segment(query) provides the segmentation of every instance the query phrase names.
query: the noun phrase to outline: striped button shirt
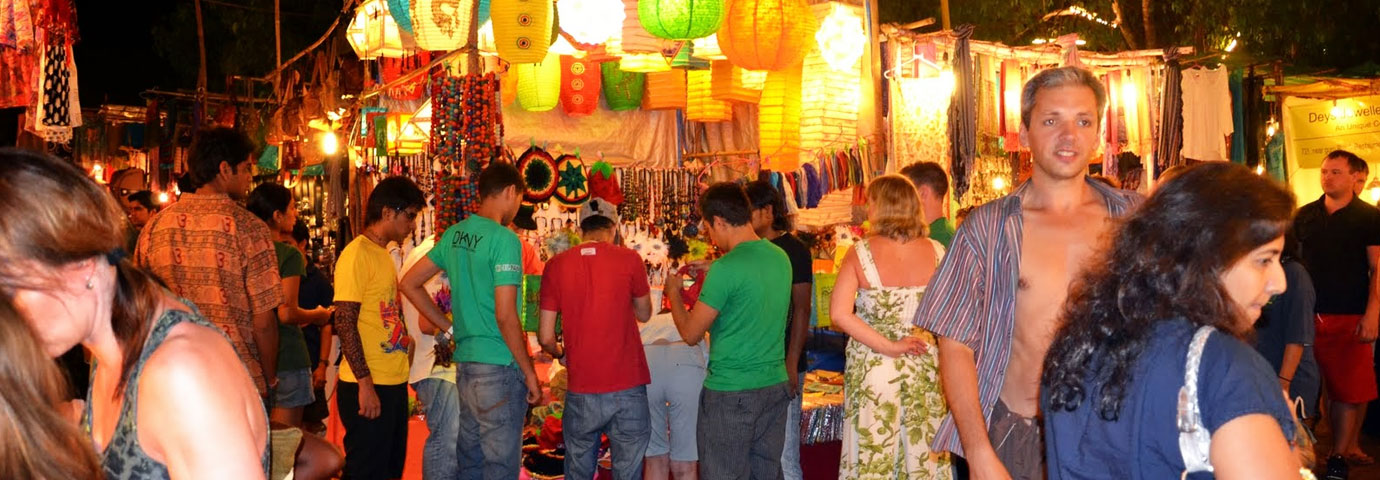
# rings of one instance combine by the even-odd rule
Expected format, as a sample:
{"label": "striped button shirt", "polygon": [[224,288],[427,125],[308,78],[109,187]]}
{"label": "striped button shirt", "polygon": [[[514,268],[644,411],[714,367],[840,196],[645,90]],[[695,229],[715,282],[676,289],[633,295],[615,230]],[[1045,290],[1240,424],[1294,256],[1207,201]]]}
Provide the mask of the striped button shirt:
{"label": "striped button shirt", "polygon": [[[938,335],[959,341],[973,349],[978,375],[980,403],[986,420],[990,420],[991,413],[1005,380],[1013,334],[1015,305],[1020,271],[1023,224],[1021,201],[1029,192],[1029,182],[1025,182],[1011,194],[976,208],[959,229],[949,251],[928,287],[913,323]],[[1112,217],[1121,217],[1140,201],[1140,196],[1133,192],[1114,189],[1098,181],[1087,179],[1087,184],[1102,196]],[[964,455],[953,416],[948,414],[941,424],[932,443],[932,449]]]}

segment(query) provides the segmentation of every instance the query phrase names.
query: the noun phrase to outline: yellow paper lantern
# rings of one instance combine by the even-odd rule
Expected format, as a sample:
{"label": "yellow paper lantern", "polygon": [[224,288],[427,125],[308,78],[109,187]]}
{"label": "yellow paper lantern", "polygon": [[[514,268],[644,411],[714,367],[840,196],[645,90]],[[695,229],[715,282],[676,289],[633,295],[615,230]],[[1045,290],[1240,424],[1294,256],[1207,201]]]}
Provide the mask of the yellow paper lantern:
{"label": "yellow paper lantern", "polygon": [[500,57],[513,64],[535,63],[544,62],[550,45],[554,19],[554,4],[546,0],[493,0],[490,5],[491,18],[494,33],[495,47]]}
{"label": "yellow paper lantern", "polygon": [[759,101],[765,82],[767,72],[757,71],[750,71],[734,66],[731,62],[724,60],[713,61],[711,68],[711,95],[715,100],[755,104]]}
{"label": "yellow paper lantern", "polygon": [[725,60],[728,58],[723,55],[716,34],[703,38],[692,40],[692,57],[708,60]]}
{"label": "yellow paper lantern", "polygon": [[724,122],[732,119],[732,112],[731,103],[713,99],[711,95],[711,72],[704,70],[693,70],[687,72],[687,79],[688,89],[687,96],[686,119],[691,121],[706,122]]}
{"label": "yellow paper lantern", "polygon": [[670,61],[659,53],[646,53],[644,54],[624,54],[620,62],[620,69],[629,72],[642,73],[665,72],[671,70]]}
{"label": "yellow paper lantern", "polygon": [[687,105],[687,93],[686,72],[682,70],[670,70],[672,71],[648,73],[646,77],[646,89],[643,99],[643,110],[664,110],[685,109]]}
{"label": "yellow paper lantern", "polygon": [[[861,70],[856,57],[852,61],[832,59],[828,48],[822,43],[806,57],[803,70],[802,113],[800,126],[801,150],[814,151],[833,146],[852,143],[857,140],[857,128],[859,105],[861,97]],[[824,18],[825,23],[854,7],[828,3],[812,6],[816,15]],[[853,13],[853,19],[861,25],[861,18]]]}
{"label": "yellow paper lantern", "polygon": [[389,13],[386,5],[383,0],[368,0],[357,7],[354,16],[346,30],[347,41],[360,59],[375,59],[381,57],[398,58],[412,54],[416,48],[412,36],[401,30],[395,20]]}
{"label": "yellow paper lantern", "polygon": [[800,159],[800,134],[802,74],[802,66],[798,65],[796,67],[770,72],[767,77],[766,83],[759,106],[759,155],[763,162],[763,168],[780,172],[794,171],[798,168]]}
{"label": "yellow paper lantern", "polygon": [[462,47],[466,44],[472,19],[471,14],[473,0],[410,0],[410,8],[414,37],[418,47],[429,51],[451,51]]}
{"label": "yellow paper lantern", "polygon": [[561,18],[561,29],[577,42],[584,44],[603,44],[616,37],[620,37],[626,15],[623,2],[619,0],[560,0],[556,5]]}
{"label": "yellow paper lantern", "polygon": [[806,53],[813,48],[813,38],[817,22],[805,0],[735,0],[730,3],[726,19],[718,32],[719,45],[725,56],[736,65],[745,69],[773,71],[797,67],[803,60]]}
{"label": "yellow paper lantern", "polygon": [[561,63],[559,55],[549,54],[541,63],[528,63],[513,65],[517,75],[517,104],[526,111],[539,112],[552,110],[559,103],[561,74]]}

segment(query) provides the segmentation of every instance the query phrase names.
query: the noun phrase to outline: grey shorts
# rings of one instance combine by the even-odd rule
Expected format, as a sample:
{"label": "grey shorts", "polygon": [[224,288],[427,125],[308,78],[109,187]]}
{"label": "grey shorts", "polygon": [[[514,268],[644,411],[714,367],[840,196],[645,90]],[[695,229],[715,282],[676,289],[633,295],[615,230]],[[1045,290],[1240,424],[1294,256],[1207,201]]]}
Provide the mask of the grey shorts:
{"label": "grey shorts", "polygon": [[1027,418],[1011,412],[1002,400],[998,399],[991,414],[988,433],[997,455],[1010,474],[1013,480],[1039,480],[1045,478],[1044,446],[1041,420],[1037,418]]}
{"label": "grey shorts", "polygon": [[314,402],[314,396],[312,382],[312,373],[310,369],[297,369],[299,370],[282,371],[278,372],[278,384],[273,406],[277,408],[293,408],[306,406]]}
{"label": "grey shorts", "polygon": [[644,349],[651,375],[651,384],[646,387],[652,428],[646,456],[668,455],[672,461],[691,462],[698,460],[696,430],[701,388],[706,375],[706,361],[702,347],[679,343],[668,345],[645,345]]}

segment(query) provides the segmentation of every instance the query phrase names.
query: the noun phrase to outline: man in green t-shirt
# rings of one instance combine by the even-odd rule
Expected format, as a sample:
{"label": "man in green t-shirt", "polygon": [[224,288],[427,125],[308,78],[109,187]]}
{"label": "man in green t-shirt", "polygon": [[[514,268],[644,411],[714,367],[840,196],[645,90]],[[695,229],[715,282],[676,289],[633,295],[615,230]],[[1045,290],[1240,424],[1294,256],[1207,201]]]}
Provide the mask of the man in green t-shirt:
{"label": "man in green t-shirt", "polygon": [[[518,314],[518,289],[522,280],[521,245],[518,236],[504,226],[512,222],[520,206],[524,191],[523,179],[514,165],[497,161],[480,173],[478,184],[480,203],[477,213],[447,229],[433,249],[403,276],[401,291],[421,312],[423,331],[452,329],[452,324],[424,289],[425,282],[444,269],[451,283],[454,351],[459,398],[460,426],[458,438],[459,467],[462,472],[483,471],[483,478],[518,478],[521,464],[521,436],[528,405],[540,402],[542,394]],[[440,343],[449,343],[443,332]]]}
{"label": "man in green t-shirt", "polygon": [[668,280],[665,288],[677,329],[686,343],[693,346],[710,334],[710,357],[698,414],[697,435],[701,477],[711,479],[744,477],[775,479],[782,477],[781,457],[786,429],[786,407],[793,396],[788,385],[785,363],[785,332],[792,274],[790,262],[784,250],[757,235],[751,225],[751,204],[742,187],[732,183],[716,183],[701,195],[699,204],[708,237],[725,254],[710,266],[696,304],[688,312],[681,295],[682,278],[678,275]]}
{"label": "man in green t-shirt", "polygon": [[932,162],[920,162],[905,167],[898,172],[910,179],[917,189],[924,217],[923,221],[929,226],[929,238],[940,242],[947,250],[955,234],[956,229],[952,221],[946,217],[944,207],[947,201],[946,197],[949,189],[949,183],[946,173],[938,163]]}

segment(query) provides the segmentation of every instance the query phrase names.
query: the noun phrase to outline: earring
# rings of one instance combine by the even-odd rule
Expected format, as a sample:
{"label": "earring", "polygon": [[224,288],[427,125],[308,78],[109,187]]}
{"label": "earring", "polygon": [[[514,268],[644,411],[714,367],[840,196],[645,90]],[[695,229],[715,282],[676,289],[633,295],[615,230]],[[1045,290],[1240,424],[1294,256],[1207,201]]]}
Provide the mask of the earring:
{"label": "earring", "polygon": [[89,290],[93,290],[94,288],[94,284],[92,279],[88,278],[88,279],[85,285],[85,288]]}

